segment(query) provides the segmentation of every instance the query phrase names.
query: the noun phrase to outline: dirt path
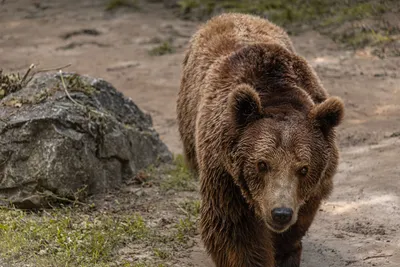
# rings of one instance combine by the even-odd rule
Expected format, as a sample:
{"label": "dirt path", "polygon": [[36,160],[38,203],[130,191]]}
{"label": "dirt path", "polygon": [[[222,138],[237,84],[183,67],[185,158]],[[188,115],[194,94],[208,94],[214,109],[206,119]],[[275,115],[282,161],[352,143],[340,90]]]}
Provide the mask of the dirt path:
{"label": "dirt path", "polygon": [[[339,172],[335,179],[335,190],[333,196],[323,206],[304,243],[303,265],[310,267],[333,266],[387,266],[400,267],[400,161],[400,57],[395,58],[379,59],[371,55],[367,49],[360,51],[342,51],[330,39],[311,31],[292,37],[298,52],[306,57],[316,69],[324,84],[331,94],[341,96],[345,101],[347,110],[345,123],[340,127],[339,134],[342,156]],[[42,1],[16,0],[0,5],[0,66],[6,71],[23,71],[32,63],[39,64],[39,68],[47,69],[72,64],[67,70],[104,78],[125,94],[130,97],[144,110],[152,115],[155,128],[173,152],[181,153],[175,118],[175,104],[180,78],[180,64],[183,58],[183,48],[196,28],[195,23],[178,20],[167,10],[158,5],[142,5],[140,11],[127,10],[110,13],[103,12],[107,1],[68,1]],[[211,266],[200,245],[193,247],[192,258],[184,261],[195,266]],[[175,53],[160,56],[150,56],[148,51],[168,40]]]}

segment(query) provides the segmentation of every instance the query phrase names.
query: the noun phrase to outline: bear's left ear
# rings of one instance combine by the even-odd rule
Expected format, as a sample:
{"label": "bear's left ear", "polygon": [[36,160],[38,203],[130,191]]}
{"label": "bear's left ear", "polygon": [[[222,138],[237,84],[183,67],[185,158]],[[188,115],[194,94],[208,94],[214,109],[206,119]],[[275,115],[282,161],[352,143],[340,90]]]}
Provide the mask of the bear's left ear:
{"label": "bear's left ear", "polygon": [[310,112],[309,116],[312,121],[320,128],[322,132],[326,135],[331,131],[331,129],[339,125],[344,117],[344,103],[340,98],[336,97],[330,97],[323,102],[315,106]]}
{"label": "bear's left ear", "polygon": [[231,92],[228,99],[228,107],[235,123],[239,127],[243,127],[247,125],[247,124],[260,118],[262,113],[262,109],[261,102],[260,98],[257,92],[251,86],[244,84],[240,85]]}

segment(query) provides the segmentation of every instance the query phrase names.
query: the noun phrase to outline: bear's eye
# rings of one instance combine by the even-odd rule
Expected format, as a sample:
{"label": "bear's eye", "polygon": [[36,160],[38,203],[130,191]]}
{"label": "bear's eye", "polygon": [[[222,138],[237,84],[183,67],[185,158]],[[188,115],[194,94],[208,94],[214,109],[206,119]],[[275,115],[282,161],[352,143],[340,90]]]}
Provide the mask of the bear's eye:
{"label": "bear's eye", "polygon": [[308,168],[309,167],[305,166],[303,167],[299,170],[299,174],[303,176],[306,176],[308,172]]}
{"label": "bear's eye", "polygon": [[267,165],[269,164],[263,161],[259,161],[257,164],[258,170],[260,172],[268,172],[270,169],[269,165]]}

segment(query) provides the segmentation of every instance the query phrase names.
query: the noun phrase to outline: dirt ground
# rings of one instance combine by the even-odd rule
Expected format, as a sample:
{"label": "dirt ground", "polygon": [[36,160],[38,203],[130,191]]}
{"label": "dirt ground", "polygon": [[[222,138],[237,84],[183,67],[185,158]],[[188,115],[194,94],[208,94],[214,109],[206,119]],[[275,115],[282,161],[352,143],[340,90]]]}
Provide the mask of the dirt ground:
{"label": "dirt ground", "polygon": [[[341,163],[335,179],[335,190],[328,202],[324,203],[308,234],[304,239],[303,266],[316,267],[400,266],[400,56],[382,59],[375,57],[368,48],[356,51],[345,51],[329,38],[311,30],[291,37],[299,53],[307,58],[315,68],[329,92],[344,99],[346,106],[345,123],[338,129],[341,152]],[[175,108],[184,49],[190,36],[199,24],[178,19],[168,10],[157,4],[144,4],[139,10],[127,9],[111,12],[103,11],[107,1],[90,1],[86,0],[56,1],[6,0],[0,7],[0,67],[8,72],[15,71],[24,72],[31,63],[38,65],[38,69],[56,68],[68,64],[72,64],[66,70],[103,78],[111,83],[153,117],[154,126],[173,153],[181,153],[181,146],[177,130]],[[175,266],[212,266],[199,241],[190,250],[190,256]],[[173,53],[160,56],[152,56],[147,52],[164,41],[169,41],[175,49]],[[395,17],[392,23],[400,28],[400,17]]]}

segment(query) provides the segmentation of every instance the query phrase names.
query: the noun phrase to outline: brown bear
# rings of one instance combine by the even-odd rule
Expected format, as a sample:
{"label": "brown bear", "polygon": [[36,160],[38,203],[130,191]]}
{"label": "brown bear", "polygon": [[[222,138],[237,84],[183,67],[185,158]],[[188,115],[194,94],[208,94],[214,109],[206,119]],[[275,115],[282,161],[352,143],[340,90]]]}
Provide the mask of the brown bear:
{"label": "brown bear", "polygon": [[302,247],[302,238],[310,226],[322,201],[328,197],[332,189],[332,180],[338,164],[338,151],[335,134],[336,128],[341,122],[344,114],[344,105],[340,98],[329,96],[311,66],[297,54],[290,39],[283,29],[262,18],[250,15],[230,13],[217,16],[205,23],[191,39],[183,64],[183,72],[177,106],[179,130],[188,164],[200,177],[202,199],[200,225],[201,236],[207,250],[217,267],[291,267],[300,266]]}

